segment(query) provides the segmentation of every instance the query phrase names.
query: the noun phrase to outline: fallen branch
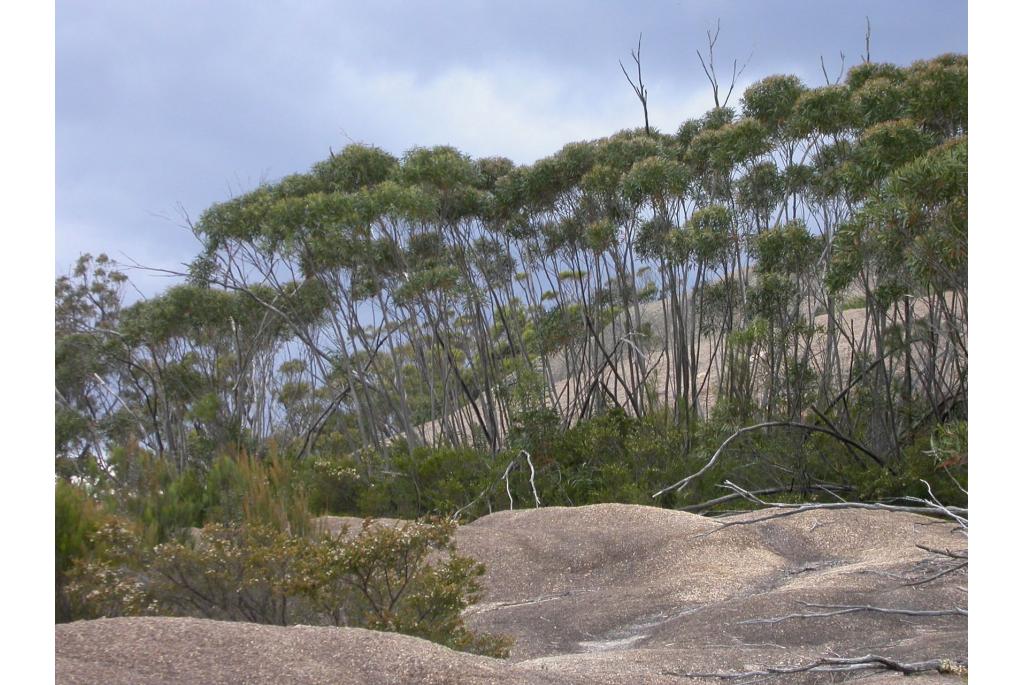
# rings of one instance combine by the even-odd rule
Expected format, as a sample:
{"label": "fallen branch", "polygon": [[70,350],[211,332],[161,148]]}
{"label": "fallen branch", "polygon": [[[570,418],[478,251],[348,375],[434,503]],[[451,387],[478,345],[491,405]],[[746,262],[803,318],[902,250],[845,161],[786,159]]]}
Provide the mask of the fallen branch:
{"label": "fallen branch", "polygon": [[921,544],[917,544],[916,547],[925,551],[936,554],[956,559],[967,559],[968,557],[967,552],[956,552],[948,550],[942,550],[926,546]]}
{"label": "fallen branch", "polygon": [[[721,504],[738,499],[744,498],[744,494],[734,493],[706,501],[701,503],[680,508],[679,510],[692,513],[697,513]],[[795,489],[791,486],[777,487],[751,491],[755,495],[775,494],[783,492],[789,492]],[[807,488],[814,490],[821,490],[834,495],[832,491],[847,491],[853,489],[847,486],[834,486],[814,485]]]}
{"label": "fallen branch", "polygon": [[920,610],[900,608],[889,608],[866,605],[830,605],[799,602],[808,608],[826,609],[830,611],[803,613],[793,613],[782,616],[762,619],[751,619],[739,622],[740,625],[747,624],[774,624],[793,619],[821,618],[861,612],[871,612],[921,617],[959,616],[968,616],[967,610],[956,607],[952,609],[930,610]]}
{"label": "fallen branch", "polygon": [[960,514],[966,515],[967,510],[955,507],[947,507],[931,503],[926,500],[914,498],[925,506],[907,506],[878,503],[845,502],[827,503],[790,503],[768,502],[761,499],[753,493],[741,488],[730,481],[725,481],[724,486],[751,502],[769,509],[776,509],[781,511],[751,519],[731,521],[722,523],[716,528],[706,533],[699,534],[698,537],[703,537],[732,526],[749,525],[799,514],[809,511],[849,509],[876,510],[952,517],[966,527],[966,520]]}
{"label": "fallen branch", "polygon": [[948,659],[935,659],[918,662],[900,662],[887,657],[869,654],[864,656],[848,658],[838,657],[824,657],[816,661],[802,666],[786,667],[768,667],[762,670],[738,672],[723,672],[691,673],[663,671],[663,675],[694,678],[713,678],[733,680],[748,678],[811,672],[846,672],[864,670],[887,670],[910,674],[934,671],[959,675],[965,675],[967,671],[966,661],[956,661]]}
{"label": "fallen branch", "polygon": [[939,572],[931,575],[923,579],[912,582],[905,583],[906,586],[915,586],[922,585],[964,568],[968,566],[968,561],[963,561],[963,562]]}

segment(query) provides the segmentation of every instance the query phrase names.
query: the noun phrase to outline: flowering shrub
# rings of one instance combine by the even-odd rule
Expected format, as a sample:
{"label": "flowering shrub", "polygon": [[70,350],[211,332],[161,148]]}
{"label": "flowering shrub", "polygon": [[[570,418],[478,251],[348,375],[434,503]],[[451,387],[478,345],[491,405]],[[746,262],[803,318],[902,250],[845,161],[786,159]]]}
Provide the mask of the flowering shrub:
{"label": "flowering shrub", "polygon": [[149,556],[141,542],[142,537],[139,530],[124,519],[114,518],[104,524],[89,537],[92,550],[89,556],[77,561],[69,572],[65,590],[74,618],[93,618],[126,615],[152,615],[160,613],[160,604],[149,588],[145,577],[136,570],[145,566]]}

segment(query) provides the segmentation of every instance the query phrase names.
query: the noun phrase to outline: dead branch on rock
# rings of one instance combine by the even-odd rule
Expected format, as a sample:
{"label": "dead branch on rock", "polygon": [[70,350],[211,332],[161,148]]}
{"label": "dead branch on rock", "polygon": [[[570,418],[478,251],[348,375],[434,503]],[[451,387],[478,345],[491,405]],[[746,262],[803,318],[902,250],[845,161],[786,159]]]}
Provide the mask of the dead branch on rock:
{"label": "dead branch on rock", "polygon": [[[744,499],[743,495],[735,492],[731,494],[705,501],[701,503],[680,508],[679,510],[692,513],[698,513],[724,503],[738,499]],[[819,484],[810,486],[807,489],[824,491],[841,500],[833,491],[847,491],[853,489],[849,487],[840,485],[823,485]],[[784,486],[750,491],[756,495],[774,494],[793,491],[795,489],[790,486]]]}
{"label": "dead branch on rock", "polygon": [[968,561],[963,561],[963,562],[922,579],[912,582],[905,583],[906,586],[916,586],[925,584],[931,582],[968,566]]}
{"label": "dead branch on rock", "polygon": [[769,502],[758,497],[753,493],[742,488],[728,480],[723,485],[745,499],[762,507],[781,511],[750,519],[723,522],[716,528],[708,532],[700,534],[696,537],[703,537],[733,526],[750,525],[795,515],[809,511],[849,509],[877,510],[947,517],[952,517],[966,527],[967,510],[957,507],[949,507],[933,504],[924,499],[912,498],[922,503],[922,506],[907,506],[878,503],[845,502],[825,503],[791,503]]}
{"label": "dead branch on rock", "polygon": [[870,605],[834,605],[799,602],[805,607],[819,609],[824,609],[828,611],[816,612],[793,613],[782,616],[758,619],[750,619],[738,622],[740,625],[749,624],[774,624],[793,619],[805,619],[829,617],[861,612],[870,612],[920,617],[967,616],[968,610],[957,607],[951,609],[929,610],[921,610],[902,608],[894,608],[878,607]]}
{"label": "dead branch on rock", "polygon": [[925,506],[933,508],[939,511],[946,517],[956,521],[962,531],[965,535],[968,529],[967,510],[956,507],[948,507],[939,502],[932,491],[930,484],[921,478],[920,482],[924,484],[928,492],[928,499],[906,496],[900,498],[900,499],[911,502],[919,503]]}
{"label": "dead branch on rock", "polygon": [[955,559],[967,559],[968,557],[966,551],[962,552],[955,552],[948,549],[942,550],[919,544],[915,547],[931,553],[949,557]]}
{"label": "dead branch on rock", "polygon": [[935,659],[918,662],[902,662],[883,656],[869,654],[863,656],[850,658],[836,657],[824,657],[803,666],[783,667],[767,667],[763,670],[736,672],[706,672],[708,673],[663,671],[664,675],[693,678],[713,678],[730,680],[810,672],[848,672],[866,670],[884,670],[895,671],[905,674],[913,674],[933,671],[966,676],[967,670],[966,661],[962,662],[948,659]]}

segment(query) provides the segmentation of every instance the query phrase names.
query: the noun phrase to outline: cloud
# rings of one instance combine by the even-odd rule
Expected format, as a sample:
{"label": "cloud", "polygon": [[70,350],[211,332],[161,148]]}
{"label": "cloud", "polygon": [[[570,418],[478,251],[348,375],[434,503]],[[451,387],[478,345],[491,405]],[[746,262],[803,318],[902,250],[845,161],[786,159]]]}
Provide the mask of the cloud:
{"label": "cloud", "polygon": [[[357,141],[371,143],[391,141],[403,151],[414,146],[450,144],[475,157],[506,156],[519,163],[528,163],[559,150],[567,142],[601,137],[642,124],[642,108],[620,74],[610,73],[606,83],[598,83],[579,74],[558,74],[517,64],[488,69],[464,67],[450,68],[428,78],[418,78],[412,71],[363,72],[343,65],[332,71],[331,90],[346,95],[333,105],[347,134]],[[685,118],[702,114],[710,103],[709,94],[651,93],[651,125],[667,132],[673,132]],[[370,115],[356,116],[354,124],[345,123],[346,108],[358,104]]]}
{"label": "cloud", "polygon": [[[553,153],[570,141],[601,137],[643,124],[641,108],[619,69],[642,30],[644,78],[650,92],[651,124],[667,134],[711,106],[711,95],[694,53],[717,16],[722,15],[722,39],[715,51],[724,64],[755,51],[746,76],[752,81],[771,73],[799,73],[811,86],[821,82],[816,59],[823,53],[831,66],[842,48],[851,64],[862,47],[864,13],[873,17],[873,58],[901,62],[952,50],[966,50],[965,5],[956,1],[914,0],[896,4],[873,0],[841,6],[807,0],[726,5],[704,1],[639,3],[586,1],[494,3],[466,0],[441,3],[312,1],[296,4],[182,1],[144,4],[119,0],[85,4],[61,0],[57,7],[57,273],[63,273],[80,251],[124,253],[145,263],[175,265],[195,254],[195,242],[158,214],[174,214],[178,202],[195,218],[210,204],[253,188],[257,183],[304,170],[353,138],[400,154],[415,146],[450,144],[475,157],[502,155],[524,164]],[[737,103],[746,82],[732,96]]]}

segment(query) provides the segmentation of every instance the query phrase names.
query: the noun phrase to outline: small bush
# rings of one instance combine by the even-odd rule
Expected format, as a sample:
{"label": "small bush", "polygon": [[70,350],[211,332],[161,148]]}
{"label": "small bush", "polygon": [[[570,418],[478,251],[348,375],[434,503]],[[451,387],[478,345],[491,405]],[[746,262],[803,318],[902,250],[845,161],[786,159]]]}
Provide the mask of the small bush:
{"label": "small bush", "polygon": [[155,595],[148,586],[146,576],[139,570],[146,567],[150,556],[140,527],[123,518],[111,518],[89,537],[90,552],[88,556],[77,561],[69,572],[66,588],[71,619],[87,619],[131,615],[152,615],[160,613],[160,606]]}
{"label": "small bush", "polygon": [[414,518],[422,516],[448,516],[469,503],[495,478],[494,471],[496,464],[485,451],[466,448],[422,447],[410,452],[393,455],[387,477],[379,479],[366,489],[359,499],[362,514],[374,516],[388,516],[402,518]]}
{"label": "small bush", "polygon": [[92,550],[92,539],[106,521],[107,515],[90,497],[85,491],[63,480],[58,480],[56,484],[55,499],[55,599],[56,622],[72,621],[73,609],[66,591],[69,572],[77,561],[86,557]]}
{"label": "small bush", "polygon": [[147,550],[138,532],[120,522],[101,528],[94,537],[95,554],[74,566],[69,592],[81,617],[166,614],[282,625],[299,624],[353,626],[415,635],[453,648],[498,657],[507,657],[511,643],[503,637],[471,633],[462,622],[461,611],[481,597],[482,565],[456,552],[453,540],[454,523],[409,523],[394,528],[367,520],[357,534],[299,536],[266,524],[235,525],[209,524],[188,543],[172,542]]}

